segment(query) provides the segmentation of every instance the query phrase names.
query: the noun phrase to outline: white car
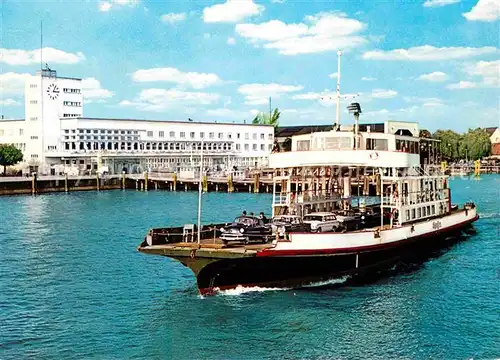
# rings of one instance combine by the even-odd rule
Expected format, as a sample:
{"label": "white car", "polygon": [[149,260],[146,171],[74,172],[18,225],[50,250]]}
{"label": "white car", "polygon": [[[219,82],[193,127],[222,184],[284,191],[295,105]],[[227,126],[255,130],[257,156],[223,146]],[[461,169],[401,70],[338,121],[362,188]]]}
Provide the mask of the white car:
{"label": "white car", "polygon": [[340,225],[339,221],[336,218],[335,214],[327,212],[318,212],[316,213],[312,213],[308,214],[303,217],[303,222],[310,225],[312,232],[323,232],[334,231],[338,229]]}

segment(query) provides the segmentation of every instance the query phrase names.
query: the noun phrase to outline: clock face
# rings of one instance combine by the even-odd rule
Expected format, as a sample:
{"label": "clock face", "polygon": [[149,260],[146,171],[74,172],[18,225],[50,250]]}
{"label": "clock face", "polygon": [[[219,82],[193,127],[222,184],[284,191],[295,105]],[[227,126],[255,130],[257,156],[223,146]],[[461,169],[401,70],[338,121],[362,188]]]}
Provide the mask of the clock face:
{"label": "clock face", "polygon": [[51,99],[53,100],[58,98],[59,94],[59,89],[57,85],[55,84],[50,84],[47,89],[47,92],[50,98]]}

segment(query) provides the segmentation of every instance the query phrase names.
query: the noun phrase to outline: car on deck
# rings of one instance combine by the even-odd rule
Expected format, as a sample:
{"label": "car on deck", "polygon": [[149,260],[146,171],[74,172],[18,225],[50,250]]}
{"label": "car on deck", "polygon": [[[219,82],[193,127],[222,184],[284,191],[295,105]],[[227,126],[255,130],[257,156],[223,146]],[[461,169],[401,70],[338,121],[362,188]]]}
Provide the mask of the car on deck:
{"label": "car on deck", "polygon": [[311,228],[310,225],[303,222],[302,218],[296,215],[279,215],[272,218],[271,223],[272,233],[275,235],[277,232],[282,238],[286,234],[293,232],[309,232]]}
{"label": "car on deck", "polygon": [[239,216],[234,219],[232,223],[228,224],[219,230],[222,232],[220,238],[224,245],[226,245],[230,242],[238,242],[246,244],[253,243],[267,243],[272,237],[272,230],[270,226],[257,217],[253,216]]}
{"label": "car on deck", "polygon": [[303,223],[309,224],[312,232],[327,232],[336,231],[340,228],[340,223],[336,218],[335,214],[328,212],[317,212],[308,214],[303,217]]}

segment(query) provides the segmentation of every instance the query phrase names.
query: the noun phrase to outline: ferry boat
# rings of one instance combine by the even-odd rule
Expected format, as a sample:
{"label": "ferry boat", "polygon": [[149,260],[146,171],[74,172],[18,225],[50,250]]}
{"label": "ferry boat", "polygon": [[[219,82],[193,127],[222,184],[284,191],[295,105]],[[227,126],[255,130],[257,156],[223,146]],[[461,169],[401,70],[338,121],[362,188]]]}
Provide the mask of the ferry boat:
{"label": "ferry boat", "polygon": [[[442,169],[438,141],[427,138],[419,138],[419,123],[392,121],[376,124],[359,124],[360,103],[352,103],[348,108],[354,115],[354,125],[340,126],[340,89],[337,83],[337,117],[334,130],[293,136],[291,151],[272,153],[269,158],[269,166],[273,173],[273,186],[272,217],[283,221],[284,215],[297,219],[311,219],[311,214],[322,214],[312,217],[316,220],[339,224],[346,219],[358,219],[360,227],[324,226],[315,222],[314,229],[282,227],[271,236],[266,232],[260,244],[250,240],[244,227],[239,227],[236,239],[242,239],[240,243],[228,242],[226,237],[220,238],[228,224],[201,225],[201,182],[197,225],[169,228],[151,229],[137,249],[141,252],[169,257],[190,268],[196,276],[199,293],[206,294],[238,287],[298,287],[348,276],[355,279],[391,267],[405,259],[424,256],[437,249],[447,246],[456,234],[471,226],[478,218],[476,206],[472,203],[453,205],[447,176]],[[359,200],[364,197],[377,200],[369,209]],[[259,220],[252,218],[247,221],[259,228],[263,227]],[[368,217],[379,217],[377,222],[362,220]]]}
{"label": "ferry boat", "polygon": [[[303,218],[312,213],[332,213],[353,208],[362,215],[363,210],[356,207],[356,199],[368,195],[378,199],[380,223],[376,226],[347,231],[314,232],[310,231],[291,232],[283,236],[276,234],[272,241],[260,243],[225,244],[220,240],[221,230],[226,224],[217,224],[194,227],[190,234],[182,227],[150,230],[142,244],[137,248],[140,252],[165,256],[178,260],[195,273],[200,294],[206,294],[237,287],[294,287],[345,276],[358,277],[380,269],[389,268],[405,258],[421,255],[447,245],[450,236],[465,229],[479,217],[474,203],[452,206],[448,177],[441,169],[438,145],[434,140],[418,137],[419,127],[417,123],[386,121],[381,125],[362,125],[362,132],[347,126],[333,131],[307,134],[292,137],[292,151],[270,154],[269,165],[274,170],[272,216],[293,215]],[[361,196],[355,196],[356,189],[360,189]]]}

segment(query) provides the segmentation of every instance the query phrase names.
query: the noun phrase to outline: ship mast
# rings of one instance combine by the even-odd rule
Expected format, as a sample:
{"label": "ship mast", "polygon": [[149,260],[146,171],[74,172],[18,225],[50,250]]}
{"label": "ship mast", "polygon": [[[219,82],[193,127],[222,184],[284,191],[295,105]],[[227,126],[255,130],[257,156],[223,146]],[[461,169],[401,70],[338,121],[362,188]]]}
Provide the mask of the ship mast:
{"label": "ship mast", "polygon": [[336,93],[337,91],[336,108],[336,119],[334,129],[337,129],[340,125],[340,80],[341,72],[340,74],[341,68],[341,58],[342,52],[340,49],[337,53],[338,57],[338,61],[337,82],[337,86]]}
{"label": "ship mast", "polygon": [[198,205],[198,209],[197,230],[197,243],[200,244],[201,242],[201,217],[202,195],[202,191],[203,169],[203,151],[204,141],[202,137],[201,142],[200,164],[199,184]]}

